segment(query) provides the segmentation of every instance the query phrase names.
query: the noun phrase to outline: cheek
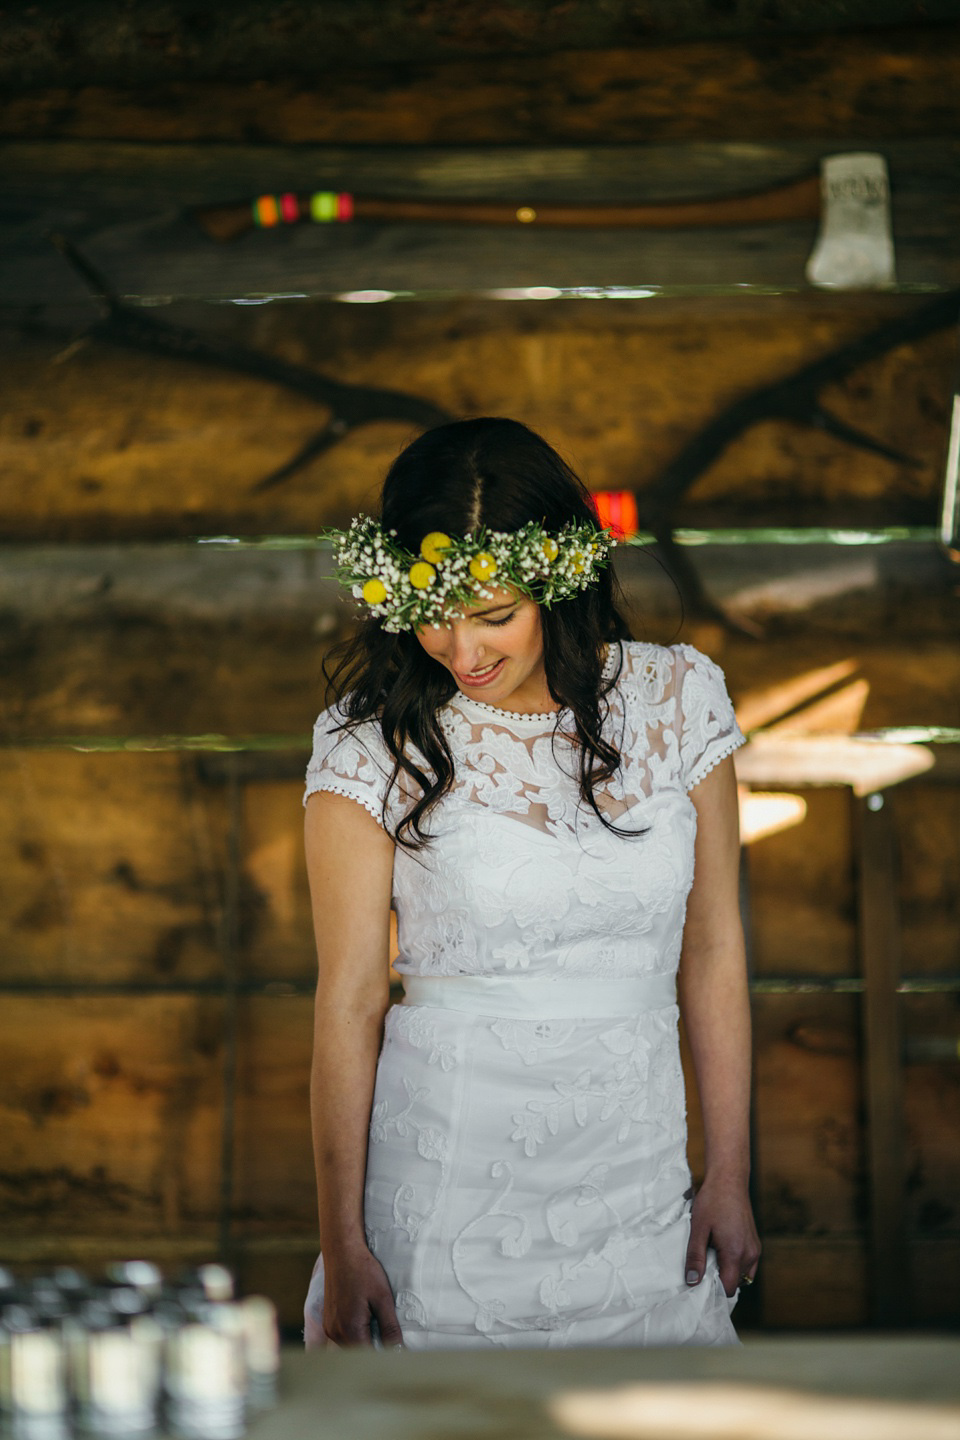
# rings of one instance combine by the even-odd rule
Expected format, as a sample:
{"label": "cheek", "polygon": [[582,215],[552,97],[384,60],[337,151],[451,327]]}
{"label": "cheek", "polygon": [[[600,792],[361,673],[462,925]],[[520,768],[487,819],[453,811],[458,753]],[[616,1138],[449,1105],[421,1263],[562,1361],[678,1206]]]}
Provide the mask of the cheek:
{"label": "cheek", "polygon": [[430,657],[436,659],[442,659],[446,648],[445,642],[448,632],[441,629],[426,628],[415,633],[416,637],[421,646]]}
{"label": "cheek", "polygon": [[542,629],[538,611],[534,610],[524,625],[523,634],[523,647],[528,656],[535,658],[542,654],[543,644]]}

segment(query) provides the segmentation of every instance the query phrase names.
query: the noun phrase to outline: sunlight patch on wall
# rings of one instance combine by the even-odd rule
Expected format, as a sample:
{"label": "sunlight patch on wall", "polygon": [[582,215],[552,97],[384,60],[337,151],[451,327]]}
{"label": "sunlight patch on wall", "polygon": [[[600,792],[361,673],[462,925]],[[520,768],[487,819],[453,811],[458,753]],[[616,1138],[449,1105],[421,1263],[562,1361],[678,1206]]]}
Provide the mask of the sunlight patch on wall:
{"label": "sunlight patch on wall", "polygon": [[835,735],[793,735],[767,732],[753,735],[747,745],[736,753],[735,766],[739,782],[748,786],[798,788],[824,786],[850,786],[857,795],[866,795],[925,773],[935,765],[934,753],[924,745],[888,743],[881,739]]}
{"label": "sunlight patch on wall", "polygon": [[852,677],[859,668],[859,661],[851,657],[827,666],[804,672],[763,690],[748,693],[737,707],[738,720],[743,731],[751,731],[783,720],[790,714]]}
{"label": "sunlight patch on wall", "polygon": [[811,734],[837,734],[850,735],[858,730],[869,693],[869,682],[862,677],[811,702],[797,712],[771,724],[768,730],[778,733]]}
{"label": "sunlight patch on wall", "polygon": [[759,840],[783,831],[803,822],[807,813],[807,801],[801,796],[790,793],[752,791],[740,789],[740,828],[742,844],[749,845]]}

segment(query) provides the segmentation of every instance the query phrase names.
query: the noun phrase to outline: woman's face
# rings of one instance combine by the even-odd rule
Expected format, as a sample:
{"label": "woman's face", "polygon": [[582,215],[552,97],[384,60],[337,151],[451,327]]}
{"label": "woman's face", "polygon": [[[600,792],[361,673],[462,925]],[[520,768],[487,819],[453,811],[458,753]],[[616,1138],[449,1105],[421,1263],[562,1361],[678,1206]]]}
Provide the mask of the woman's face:
{"label": "woman's face", "polygon": [[469,697],[521,713],[540,713],[555,706],[549,695],[543,661],[543,640],[539,609],[532,600],[511,590],[489,587],[491,597],[464,608],[461,616],[440,627],[426,626],[416,631],[417,638],[428,655],[449,670],[459,690]]}

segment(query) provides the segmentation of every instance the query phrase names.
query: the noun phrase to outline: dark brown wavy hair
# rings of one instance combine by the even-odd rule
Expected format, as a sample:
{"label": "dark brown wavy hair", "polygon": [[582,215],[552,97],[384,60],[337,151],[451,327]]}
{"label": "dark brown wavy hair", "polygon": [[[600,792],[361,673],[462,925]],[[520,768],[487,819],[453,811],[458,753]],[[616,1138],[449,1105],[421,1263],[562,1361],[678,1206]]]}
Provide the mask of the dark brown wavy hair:
{"label": "dark brown wavy hair", "polygon": [[[383,484],[380,520],[409,552],[416,553],[427,533],[469,534],[481,527],[510,532],[533,520],[554,533],[567,523],[598,523],[591,496],[575,473],[543,438],[515,419],[485,417],[449,423],[427,431],[405,448],[393,463]],[[457,690],[449,671],[427,655],[413,632],[387,633],[378,618],[370,617],[331,652],[332,669],[324,662],[324,673],[346,719],[342,728],[353,731],[364,721],[377,720],[394,766],[386,794],[402,777],[419,796],[399,822],[393,839],[414,852],[430,842],[423,823],[454,782],[454,762],[437,714]],[[619,830],[599,808],[594,791],[620,768],[620,751],[603,733],[609,694],[619,675],[619,667],[604,685],[602,674],[606,646],[631,634],[618,608],[619,587],[609,566],[581,593],[540,611],[547,685],[554,701],[574,718],[580,796],[608,829],[625,836],[643,832]],[[410,753],[415,750],[427,764],[423,770]],[[387,827],[386,797],[382,817]]]}

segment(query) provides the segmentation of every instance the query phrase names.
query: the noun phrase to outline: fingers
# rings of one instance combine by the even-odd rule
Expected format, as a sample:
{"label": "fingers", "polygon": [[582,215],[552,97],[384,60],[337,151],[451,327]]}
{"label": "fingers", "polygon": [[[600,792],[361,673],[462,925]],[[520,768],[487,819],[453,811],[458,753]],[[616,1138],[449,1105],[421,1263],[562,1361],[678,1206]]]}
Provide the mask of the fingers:
{"label": "fingers", "polygon": [[739,1287],[752,1284],[758,1268],[760,1254],[758,1245],[743,1242],[725,1247],[717,1244],[718,1269],[725,1293],[729,1296],[734,1295]]}
{"label": "fingers", "polygon": [[[727,1297],[733,1296],[742,1283],[751,1284],[757,1268],[756,1259],[752,1263],[749,1269],[747,1261],[741,1259],[739,1250],[732,1252],[717,1248],[717,1266],[720,1279]],[[687,1253],[685,1278],[688,1286],[694,1286],[702,1280],[706,1265],[706,1251],[691,1243]]]}
{"label": "fingers", "polygon": [[385,1298],[373,1302],[374,1311],[379,1327],[381,1340],[384,1350],[403,1348],[403,1334],[397,1318],[395,1307],[392,1298]]}
{"label": "fingers", "polygon": [[360,1295],[352,1297],[347,1308],[328,1303],[324,1313],[323,1332],[327,1340],[339,1348],[370,1347],[374,1344],[373,1329],[376,1323],[374,1299]]}
{"label": "fingers", "polygon": [[324,1335],[327,1342],[337,1348],[349,1348],[373,1345],[368,1318],[366,1323],[361,1320],[344,1323],[337,1319],[331,1319],[324,1324]]}
{"label": "fingers", "polygon": [[734,1295],[739,1287],[741,1270],[738,1255],[724,1254],[718,1253],[718,1266],[720,1278],[725,1294],[729,1297]]}
{"label": "fingers", "polygon": [[711,1234],[709,1227],[694,1214],[685,1262],[685,1279],[688,1286],[695,1286],[701,1282],[706,1269],[708,1247],[712,1239],[716,1254],[718,1272],[726,1294],[731,1297],[742,1283],[751,1284],[757,1271],[760,1254],[759,1245],[740,1240],[730,1242]]}
{"label": "fingers", "polygon": [[328,1341],[340,1347],[371,1347],[395,1349],[403,1346],[403,1337],[397,1316],[393,1296],[385,1276],[377,1264],[372,1275],[368,1271],[360,1283],[345,1295],[335,1295],[328,1289],[325,1299],[322,1333]]}
{"label": "fingers", "polygon": [[725,1183],[722,1176],[705,1182],[694,1198],[691,1214],[689,1239],[685,1263],[685,1278],[688,1286],[698,1285],[705,1275],[710,1249],[716,1252],[717,1271],[727,1297],[733,1296],[742,1283],[750,1284],[756,1272],[760,1255],[760,1244],[745,1187],[740,1183],[735,1184]]}
{"label": "fingers", "polygon": [[685,1279],[688,1286],[695,1286],[700,1283],[705,1272],[707,1243],[709,1238],[709,1227],[699,1222],[696,1211],[694,1211],[685,1262]]}
{"label": "fingers", "polygon": [[738,1282],[741,1286],[752,1284],[756,1278],[761,1252],[759,1241],[754,1235],[752,1244],[745,1245],[737,1267],[739,1271]]}

